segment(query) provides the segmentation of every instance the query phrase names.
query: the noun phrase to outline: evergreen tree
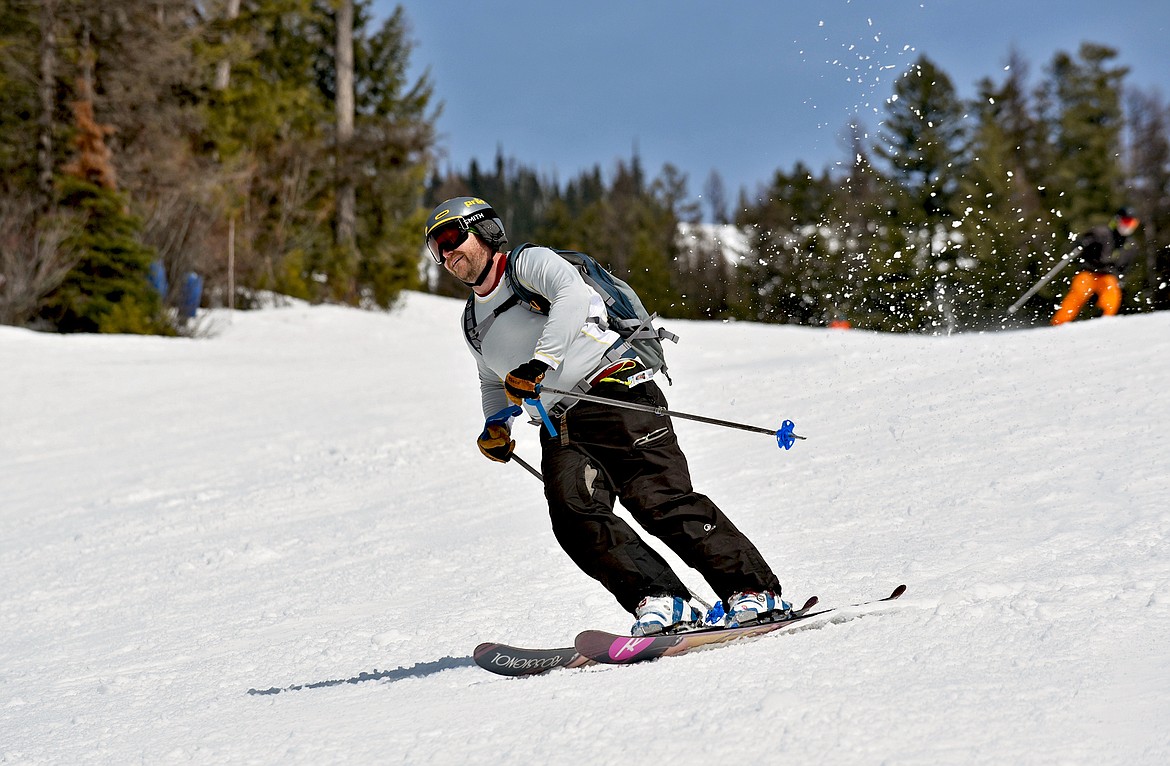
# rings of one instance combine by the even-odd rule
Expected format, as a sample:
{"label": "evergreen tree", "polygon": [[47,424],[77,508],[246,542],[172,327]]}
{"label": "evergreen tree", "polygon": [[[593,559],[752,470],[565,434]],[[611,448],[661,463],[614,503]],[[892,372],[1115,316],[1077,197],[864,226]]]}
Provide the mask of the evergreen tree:
{"label": "evergreen tree", "polygon": [[639,293],[640,297],[657,311],[667,316],[692,315],[701,310],[698,302],[684,298],[679,286],[686,281],[678,268],[680,251],[678,240],[679,222],[676,211],[686,197],[685,180],[673,166],[667,166],[664,174],[651,179],[629,204],[635,205],[638,213],[634,223],[636,236],[629,267],[629,282]]}
{"label": "evergreen tree", "polygon": [[404,289],[418,287],[418,232],[422,229],[429,208],[421,203],[435,135],[434,127],[433,86],[426,75],[411,81],[407,72],[414,46],[409,37],[409,26],[401,5],[373,34],[366,34],[369,2],[356,6],[355,38],[356,122],[349,169],[357,197],[356,246],[361,255],[357,284],[378,306],[389,307]]}
{"label": "evergreen tree", "polygon": [[[327,268],[332,242],[318,203],[327,186],[329,161],[325,127],[332,113],[317,89],[319,62],[328,48],[326,14],[309,0],[243,0],[237,15],[225,14],[207,28],[205,45],[199,49],[201,71],[217,77],[216,86],[205,91],[199,101],[205,126],[200,138],[207,154],[222,168],[220,192],[229,220],[235,219],[237,281],[254,289],[268,289],[308,299],[322,299],[321,281],[314,278],[319,265]],[[222,77],[222,63],[227,60],[228,76]]]}
{"label": "evergreen tree", "polygon": [[95,122],[91,100],[79,100],[75,105],[78,133],[75,141],[78,151],[75,161],[65,167],[61,186],[60,207],[78,211],[82,217],[81,229],[64,244],[79,254],[79,261],[67,275],[60,286],[47,297],[41,309],[41,316],[61,332],[139,333],[144,334],[174,333],[161,311],[161,296],[149,285],[149,267],[157,255],[139,241],[140,222],[129,213],[126,198],[117,191],[110,151],[104,142],[110,128]]}
{"label": "evergreen tree", "polygon": [[754,320],[779,323],[821,324],[825,315],[833,310],[832,302],[837,290],[836,284],[829,276],[834,248],[839,244],[828,222],[832,183],[827,173],[815,175],[801,162],[789,174],[777,172],[759,205],[750,207],[737,220],[750,229],[755,260],[745,265],[747,315]]}
{"label": "evergreen tree", "polygon": [[[743,301],[742,289],[737,268],[733,260],[737,256],[731,247],[737,243],[737,229],[728,223],[721,179],[714,171],[708,178],[705,197],[708,208],[712,210],[714,223],[702,225],[700,204],[689,199],[686,176],[668,163],[653,186],[665,207],[673,212],[673,218],[681,228],[675,239],[679,249],[672,270],[674,291],[679,295],[678,303],[669,307],[669,315],[680,318],[701,319],[736,318],[738,307]],[[730,244],[722,239],[726,236],[734,240]]]}
{"label": "evergreen tree", "polygon": [[962,150],[964,130],[964,110],[949,77],[924,55],[897,80],[879,143],[876,148],[877,154],[891,165],[894,176],[906,189],[912,213],[919,222],[928,223],[954,216],[956,194],[962,171]]}
{"label": "evergreen tree", "polygon": [[953,301],[939,283],[940,277],[953,269],[955,239],[950,232],[959,210],[958,195],[966,160],[963,155],[964,109],[948,76],[923,55],[896,83],[876,153],[890,165],[891,173],[901,188],[897,200],[900,222],[909,229],[908,250],[895,252],[893,260],[903,262],[891,269],[888,289],[896,294],[896,325],[905,329],[937,329],[945,323]]}
{"label": "evergreen tree", "polygon": [[[370,0],[353,0],[352,40],[346,45],[345,0],[133,0],[111,5],[71,0],[0,0],[0,294],[0,315],[17,322],[48,291],[53,299],[38,315],[60,319],[62,327],[135,330],[155,325],[164,314],[140,294],[143,258],[161,258],[174,285],[190,270],[203,271],[215,296],[237,277],[246,296],[264,288],[307,298],[387,307],[418,278],[418,229],[435,200],[462,194],[484,196],[498,208],[513,239],[589,251],[630,282],[659,310],[687,317],[741,316],[814,325],[843,315],[858,326],[891,331],[934,331],[1000,325],[1006,307],[1069,250],[1071,239],[1124,203],[1136,206],[1144,222],[1136,238],[1145,256],[1126,277],[1126,311],[1170,305],[1167,111],[1159,98],[1136,93],[1121,110],[1125,71],[1111,48],[1086,42],[1074,56],[1057,53],[1038,88],[1028,86],[1025,63],[1015,54],[1003,81],[982,80],[971,105],[960,103],[946,74],[923,55],[895,85],[876,146],[856,128],[848,169],[830,174],[799,166],[777,175],[765,201],[740,198],[738,222],[751,228],[758,255],[732,273],[715,246],[680,247],[678,223],[699,220],[682,175],[670,166],[651,179],[636,154],[605,174],[597,165],[560,184],[497,152],[494,162],[432,179],[435,106],[430,81],[406,75],[412,48],[402,8],[373,30]],[[1049,304],[1066,289],[1070,269],[1026,307],[1026,321],[1047,321]],[[702,195],[715,222],[726,220],[721,179],[713,170]],[[465,289],[428,265],[433,289],[463,295]],[[346,56],[351,49],[353,107],[346,107]],[[85,281],[99,273],[122,282],[108,291]],[[90,141],[90,167],[75,152],[74,138]],[[90,104],[88,127],[70,109],[75,100]],[[82,259],[60,290],[52,289],[75,258]],[[352,131],[339,114],[352,111]]]}
{"label": "evergreen tree", "polygon": [[218,211],[208,191],[216,181],[215,167],[198,156],[194,139],[201,125],[195,97],[197,72],[194,51],[200,20],[196,8],[187,0],[125,0],[115,5],[74,0],[59,0],[71,22],[88,30],[93,53],[92,90],[95,109],[113,129],[106,142],[118,160],[118,187],[128,198],[132,215],[141,220],[136,238],[156,252],[173,288],[163,301],[172,305],[180,300],[186,276],[220,255],[211,236]]}
{"label": "evergreen tree", "polygon": [[28,0],[0,0],[0,195],[11,199],[36,189],[38,151],[36,126],[40,112],[37,89],[38,79],[31,74],[38,71],[38,51],[42,37],[37,8]]}
{"label": "evergreen tree", "polygon": [[[426,217],[421,202],[433,139],[432,88],[426,75],[411,83],[405,74],[412,49],[404,13],[399,7],[374,34],[369,33],[369,0],[353,4],[354,125],[352,137],[337,151],[336,12],[326,0],[243,0],[237,17],[226,14],[208,34],[200,58],[225,86],[209,89],[204,98],[205,144],[222,167],[229,216],[240,219],[240,264],[244,283],[314,300],[368,301],[389,307],[402,289],[417,284],[417,231]],[[339,188],[354,187],[353,246],[337,246],[335,229],[321,223],[336,220]],[[226,79],[220,75],[225,58],[229,65]]]}
{"label": "evergreen tree", "polygon": [[709,219],[712,224],[727,224],[730,220],[727,211],[727,198],[725,185],[722,177],[717,171],[712,170],[703,186],[705,199],[709,212]]}
{"label": "evergreen tree", "polygon": [[908,279],[906,272],[909,261],[902,256],[908,251],[908,230],[898,222],[897,186],[873,165],[861,127],[855,124],[851,127],[853,161],[849,171],[839,182],[827,185],[831,208],[828,218],[834,225],[834,236],[839,245],[833,257],[836,267],[832,293],[824,302],[825,320],[842,319],[859,328],[877,330],[905,330],[899,292],[890,288]]}
{"label": "evergreen tree", "polygon": [[[1064,250],[1055,218],[1045,202],[1045,179],[1047,165],[1041,162],[1050,152],[1044,139],[1047,130],[1028,94],[1026,63],[1015,54],[1008,65],[1008,75],[1000,85],[986,78],[978,84],[978,96],[970,106],[975,122],[969,149],[970,163],[962,182],[962,247],[954,282],[959,293],[959,312],[965,327],[999,326],[1007,316],[1005,309],[1032,286],[1037,272],[1045,273]],[[1037,300],[1033,305],[1039,309],[1043,303]]]}
{"label": "evergreen tree", "polygon": [[59,287],[45,298],[40,315],[59,332],[88,332],[154,334],[175,334],[162,312],[161,297],[149,284],[149,269],[157,254],[139,241],[141,222],[128,213],[125,195],[81,179],[67,177],[61,181],[60,204],[80,212],[83,218],[83,231],[65,241],[64,246],[81,254],[80,261],[66,276]]}
{"label": "evergreen tree", "polygon": [[[1076,58],[1062,51],[1056,54],[1047,68],[1047,77],[1037,92],[1038,112],[1046,146],[1040,149],[1047,164],[1038,170],[1046,210],[1040,213],[1050,226],[1052,246],[1031,276],[1037,280],[1064,255],[1071,251],[1076,237],[1091,226],[1105,224],[1122,201],[1121,128],[1123,117],[1120,106],[1120,92],[1126,69],[1108,65],[1118,55],[1111,48],[1091,43],[1082,43]],[[1044,287],[1030,305],[1029,318],[1038,323],[1048,322],[1052,308],[1067,291],[1076,269],[1066,269]]]}
{"label": "evergreen tree", "polygon": [[1133,91],[1128,100],[1129,145],[1126,201],[1136,208],[1142,222],[1135,238],[1143,257],[1137,260],[1125,279],[1125,308],[1137,310],[1164,310],[1170,307],[1170,109],[1159,94]]}
{"label": "evergreen tree", "polygon": [[1106,220],[1122,201],[1123,172],[1121,160],[1123,114],[1120,103],[1122,84],[1128,68],[1109,65],[1118,55],[1114,49],[1090,43],[1083,43],[1076,59],[1064,52],[1056,54],[1050,66],[1046,103],[1053,112],[1051,116],[1053,131],[1049,138],[1056,151],[1049,182],[1061,193],[1051,198],[1058,213],[1067,221],[1070,235]]}

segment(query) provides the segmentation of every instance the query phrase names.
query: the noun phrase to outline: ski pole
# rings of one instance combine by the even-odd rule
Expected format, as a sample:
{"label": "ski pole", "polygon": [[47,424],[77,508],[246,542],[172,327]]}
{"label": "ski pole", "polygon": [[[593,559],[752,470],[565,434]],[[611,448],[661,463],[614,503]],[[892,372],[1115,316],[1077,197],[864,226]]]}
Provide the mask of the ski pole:
{"label": "ski pole", "polygon": [[513,452],[510,459],[516,462],[539,480],[543,481],[542,474],[535,468]]}
{"label": "ski pole", "polygon": [[587,394],[577,393],[538,385],[536,389],[537,394],[543,391],[571,398],[654,414],[660,416],[669,416],[758,433],[765,433],[776,437],[778,446],[786,450],[791,448],[797,439],[802,440],[806,438],[793,433],[794,423],[790,420],[785,420],[779,429],[774,429],[750,425],[669,410],[665,407],[645,405],[621,401]]}
{"label": "ski pole", "polygon": [[1079,251],[1079,247],[1064,256],[1058,264],[1011,306],[1007,310],[1008,313],[1014,315],[1019,308],[1054,277],[1062,269],[1070,262]]}

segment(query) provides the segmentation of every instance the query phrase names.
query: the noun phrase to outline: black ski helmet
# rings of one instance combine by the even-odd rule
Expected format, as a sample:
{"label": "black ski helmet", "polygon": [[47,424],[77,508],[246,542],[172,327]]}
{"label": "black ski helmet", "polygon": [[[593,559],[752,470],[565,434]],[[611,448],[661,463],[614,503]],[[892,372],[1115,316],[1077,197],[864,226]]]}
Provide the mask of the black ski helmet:
{"label": "black ski helmet", "polygon": [[437,231],[454,225],[463,231],[476,234],[494,251],[499,251],[508,243],[502,220],[490,205],[483,199],[476,197],[456,197],[443,202],[432,211],[426,222],[424,236],[428,250],[437,263],[442,263],[442,257],[433,243],[432,237]]}

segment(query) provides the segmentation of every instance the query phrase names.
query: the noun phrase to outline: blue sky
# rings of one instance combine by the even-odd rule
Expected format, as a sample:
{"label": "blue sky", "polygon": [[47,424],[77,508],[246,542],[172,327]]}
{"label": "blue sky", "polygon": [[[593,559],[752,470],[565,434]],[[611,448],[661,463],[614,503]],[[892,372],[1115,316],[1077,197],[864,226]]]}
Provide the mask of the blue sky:
{"label": "blue sky", "polygon": [[[691,197],[698,197],[711,170],[719,171],[732,198],[741,187],[753,193],[779,169],[789,170],[799,160],[816,169],[847,161],[846,126],[855,113],[872,134],[876,130],[895,79],[923,52],[949,74],[961,96],[971,97],[981,77],[1002,78],[1010,51],[1018,49],[1029,63],[1034,83],[1057,51],[1074,53],[1084,40],[1118,48],[1119,63],[1132,68],[1126,83],[1170,97],[1170,2],[1163,0],[860,0],[701,2],[697,0],[590,0],[586,2],[523,0],[409,0],[403,2],[416,46],[411,62],[416,76],[428,69],[444,111],[438,122],[443,167],[465,168],[473,157],[490,164],[498,151],[563,182],[595,164],[607,172],[636,149],[648,174],[656,175],[667,161],[686,173]],[[375,15],[389,13],[395,2],[374,0]]]}

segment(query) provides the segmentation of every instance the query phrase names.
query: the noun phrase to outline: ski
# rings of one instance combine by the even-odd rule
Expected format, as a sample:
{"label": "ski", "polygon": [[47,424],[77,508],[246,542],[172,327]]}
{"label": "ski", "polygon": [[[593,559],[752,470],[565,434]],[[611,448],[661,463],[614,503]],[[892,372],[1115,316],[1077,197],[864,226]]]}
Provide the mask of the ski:
{"label": "ski", "polygon": [[474,650],[474,662],[482,668],[499,675],[510,676],[527,676],[541,674],[557,668],[575,668],[593,664],[592,660],[581,656],[574,647],[547,649],[529,649],[497,643],[482,643]]}
{"label": "ski", "polygon": [[[583,657],[602,664],[628,664],[656,659],[660,657],[675,656],[697,649],[758,636],[797,625],[815,617],[841,611],[842,608],[829,608],[812,611],[818,599],[814,596],[807,601],[801,609],[793,611],[783,619],[732,628],[708,628],[674,634],[644,637],[636,637],[593,630],[582,631],[575,639],[575,649]],[[897,599],[906,591],[906,585],[900,585],[886,598],[851,605],[845,609],[858,608]]]}

